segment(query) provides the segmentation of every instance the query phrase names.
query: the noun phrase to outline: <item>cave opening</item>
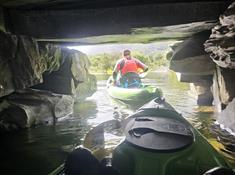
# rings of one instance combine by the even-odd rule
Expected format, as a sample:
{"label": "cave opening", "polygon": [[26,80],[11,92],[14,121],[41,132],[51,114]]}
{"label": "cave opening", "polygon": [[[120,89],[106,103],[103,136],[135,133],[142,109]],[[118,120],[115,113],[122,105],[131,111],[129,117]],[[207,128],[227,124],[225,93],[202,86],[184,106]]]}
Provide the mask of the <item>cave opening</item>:
{"label": "cave opening", "polygon": [[[92,1],[71,0],[67,2],[63,0],[59,1],[38,0],[32,1],[27,0],[21,1],[15,0],[10,2],[0,1],[0,134],[2,139],[1,150],[0,168],[4,174],[47,174],[60,165],[75,146],[82,144],[85,135],[94,127],[113,119],[119,120],[132,114],[139,106],[131,106],[121,102],[116,102],[109,98],[106,88],[107,80],[113,71],[116,61],[122,57],[123,50],[130,49],[133,56],[148,65],[150,71],[142,78],[143,83],[158,87],[162,89],[165,100],[175,107],[207,140],[229,163],[231,167],[235,167],[234,148],[234,135],[235,131],[234,118],[235,91],[234,76],[234,48],[235,43],[234,32],[235,25],[234,18],[234,4],[231,0],[201,1],[148,0],[141,2],[133,0],[115,2],[103,0]],[[109,148],[116,146],[123,137],[105,133],[110,142],[108,142]]]}

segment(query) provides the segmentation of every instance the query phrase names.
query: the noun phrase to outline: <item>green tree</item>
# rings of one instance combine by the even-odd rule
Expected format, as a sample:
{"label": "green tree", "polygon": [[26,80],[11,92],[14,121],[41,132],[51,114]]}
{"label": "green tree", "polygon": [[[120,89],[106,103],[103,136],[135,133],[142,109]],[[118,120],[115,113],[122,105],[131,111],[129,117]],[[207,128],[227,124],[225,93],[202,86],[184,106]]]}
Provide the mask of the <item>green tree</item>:
{"label": "green tree", "polygon": [[[111,72],[115,65],[117,60],[118,60],[123,56],[119,53],[114,53],[110,54],[104,53],[105,54],[100,54],[89,57],[91,64],[91,71],[95,73],[101,72],[104,73]],[[145,55],[144,53],[136,51],[134,51],[133,53],[132,51],[132,56],[138,59],[148,66],[151,69],[155,69],[160,66],[168,66],[169,62],[166,58],[166,51],[164,52],[157,52],[150,55]]]}

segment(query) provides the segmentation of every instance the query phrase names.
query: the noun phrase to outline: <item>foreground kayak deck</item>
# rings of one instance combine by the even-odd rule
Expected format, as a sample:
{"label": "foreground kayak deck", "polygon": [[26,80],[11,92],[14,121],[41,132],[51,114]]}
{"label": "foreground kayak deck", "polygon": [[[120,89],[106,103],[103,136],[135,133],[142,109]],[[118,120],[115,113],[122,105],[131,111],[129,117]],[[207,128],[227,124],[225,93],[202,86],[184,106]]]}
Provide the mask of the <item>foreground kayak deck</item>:
{"label": "foreground kayak deck", "polygon": [[[207,141],[192,125],[177,112],[175,111],[173,107],[160,98],[153,100],[142,107],[134,114],[127,118],[124,123],[125,133],[126,139],[121,144],[117,146],[113,152],[112,163],[112,167],[119,171],[120,175],[202,175],[207,171],[215,167],[222,167],[229,168],[229,166],[223,158]],[[63,165],[62,165],[50,174],[53,175],[63,174]]]}
{"label": "foreground kayak deck", "polygon": [[[207,141],[199,132],[195,129],[178,113],[167,103],[163,101],[159,103],[159,100],[153,101],[142,107],[135,115],[130,116],[129,123],[129,130],[126,131],[126,140],[115,149],[113,155],[113,167],[120,171],[120,175],[179,175],[202,175],[207,171],[215,167],[221,167],[230,168],[223,158]],[[151,127],[151,122],[156,122],[155,129]],[[136,134],[130,134],[130,130],[132,132],[134,127]],[[138,134],[138,126],[140,130]],[[134,122],[130,123],[132,119]],[[149,122],[148,126],[145,125]],[[151,144],[145,144],[149,142]],[[180,140],[181,143],[177,142]]]}

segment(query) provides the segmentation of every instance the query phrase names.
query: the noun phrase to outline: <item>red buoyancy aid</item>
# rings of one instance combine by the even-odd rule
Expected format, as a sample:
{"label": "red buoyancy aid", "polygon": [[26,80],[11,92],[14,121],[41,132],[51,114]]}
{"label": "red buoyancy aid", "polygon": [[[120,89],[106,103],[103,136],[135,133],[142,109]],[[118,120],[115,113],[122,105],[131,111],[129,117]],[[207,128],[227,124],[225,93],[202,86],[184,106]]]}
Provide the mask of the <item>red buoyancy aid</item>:
{"label": "red buoyancy aid", "polygon": [[135,59],[124,59],[123,64],[123,66],[120,65],[120,69],[121,69],[122,76],[129,72],[133,72],[137,73],[138,71],[139,66],[138,65]]}

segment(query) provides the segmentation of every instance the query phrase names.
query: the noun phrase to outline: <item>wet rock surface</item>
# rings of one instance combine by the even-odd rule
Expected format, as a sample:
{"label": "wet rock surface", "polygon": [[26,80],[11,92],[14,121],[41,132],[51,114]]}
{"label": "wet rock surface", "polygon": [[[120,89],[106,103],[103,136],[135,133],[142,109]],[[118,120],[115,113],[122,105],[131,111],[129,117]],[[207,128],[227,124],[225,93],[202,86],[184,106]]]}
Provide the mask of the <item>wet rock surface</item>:
{"label": "wet rock surface", "polygon": [[218,113],[217,118],[217,122],[221,127],[221,128],[226,130],[230,133],[235,133],[235,105],[235,77],[234,78],[235,70],[233,69],[228,69],[217,66],[215,73],[214,73],[212,90],[214,99],[213,102],[215,108]]}
{"label": "wet rock surface", "polygon": [[203,44],[210,35],[210,31],[204,31],[194,35],[181,43],[177,43],[171,47],[173,51],[170,63],[170,69],[180,73],[179,80],[183,82],[193,83],[191,87],[192,87],[194,94],[196,94],[197,102],[200,105],[212,105],[213,97],[210,88],[212,84],[212,77],[215,67],[215,65],[208,55],[204,50]]}
{"label": "wet rock surface", "polygon": [[235,112],[235,98],[233,98],[233,99],[220,114],[217,119],[218,123],[222,124],[222,127],[231,133],[235,133],[235,120],[234,116]]}
{"label": "wet rock surface", "polygon": [[50,70],[45,72],[43,75],[43,82],[34,86],[34,88],[43,90],[47,90],[55,93],[62,94],[69,94],[71,95],[74,90],[75,89],[71,70],[72,60],[73,59],[68,58],[62,51],[63,49],[59,47],[55,47],[50,45],[48,45],[46,50],[41,51],[44,52],[46,57],[50,58],[54,58],[57,60],[61,60],[58,66],[55,63],[56,70],[51,72]]}
{"label": "wet rock surface", "polygon": [[74,101],[72,97],[67,95],[62,95],[54,94],[50,92],[46,91],[41,91],[30,89],[22,90],[14,93],[2,99],[0,105],[0,131],[9,131],[17,129],[28,128],[32,126],[43,124],[52,124],[56,122],[60,118],[67,116],[73,112],[73,105]]}
{"label": "wet rock surface", "polygon": [[89,61],[85,54],[75,50],[70,50],[66,48],[61,47],[49,44],[48,45],[42,44],[38,44],[33,38],[25,36],[18,36],[4,33],[0,31],[0,37],[1,41],[0,46],[0,66],[1,70],[0,75],[0,97],[7,95],[17,90],[26,88],[34,86],[39,89],[45,90],[49,90],[55,93],[62,94],[74,94],[79,83],[88,81],[89,70],[88,72],[89,65]]}
{"label": "wet rock surface", "polygon": [[220,16],[218,25],[215,26],[212,30],[212,34],[211,34],[209,39],[205,42],[205,49],[210,55],[214,62],[221,67],[228,68],[235,68],[235,17],[235,2],[233,2],[224,13]]}
{"label": "wet rock surface", "polygon": [[212,81],[211,79],[207,81],[202,79],[200,81],[196,82],[190,84],[190,87],[191,91],[192,91],[197,95],[196,99],[197,97],[197,104],[204,106],[211,106],[213,101],[213,95],[211,91],[211,87]]}
{"label": "wet rock surface", "polygon": [[[86,55],[78,51],[65,48],[49,44],[38,43],[33,38],[25,36],[17,36],[0,32],[0,86],[0,130],[6,130],[8,131],[21,128],[27,128],[39,124],[54,123],[57,119],[65,116],[71,113],[74,100],[74,96],[77,99],[84,99],[87,97],[92,95],[96,90],[96,78],[89,73],[89,61]],[[38,90],[31,90],[27,88],[33,88]]]}
{"label": "wet rock surface", "polygon": [[[95,92],[96,88],[96,78],[90,74],[88,69],[89,69],[90,64],[88,59],[86,55],[76,50],[71,50],[66,48],[54,47],[56,48],[50,47],[52,48],[45,53],[50,53],[50,56],[54,57],[58,59],[57,57],[62,57],[61,59],[61,63],[60,67],[56,66],[58,67],[56,71],[50,72],[48,71],[43,74],[43,83],[42,83],[35,86],[33,87],[37,89],[48,90],[55,93],[59,94],[63,94],[79,96],[79,93],[81,98],[85,98],[91,95]],[[82,87],[84,87],[83,90],[82,89],[81,91]]]}
{"label": "wet rock surface", "polygon": [[235,96],[235,90],[234,92],[235,86],[235,80],[234,73],[235,75],[235,70],[231,69],[225,69],[218,66],[217,67],[217,68],[214,75],[213,81],[213,85],[212,87],[214,99],[214,103],[217,108],[217,109],[219,112],[225,108],[233,99]]}
{"label": "wet rock surface", "polygon": [[[170,26],[180,24],[187,24],[181,31],[188,27],[191,29],[191,22],[197,22],[214,21],[225,10],[231,1],[217,1],[193,0],[187,1],[183,0],[179,1],[165,0],[146,0],[142,1],[134,0],[122,0],[118,1],[114,0],[109,1],[103,0],[93,1],[89,0],[85,2],[81,1],[73,1],[57,0],[45,2],[43,4],[42,0],[35,0],[26,2],[21,0],[16,0],[12,2],[4,1],[0,3],[1,5],[6,7],[7,11],[6,19],[8,30],[16,34],[24,34],[36,37],[45,41],[78,42],[82,44],[97,43],[95,44],[114,43],[118,43],[120,35],[114,40],[100,40],[91,38],[91,42],[82,41],[79,39],[88,37],[109,35],[130,34],[135,29],[164,26]],[[163,35],[163,39],[168,38],[175,38],[174,36],[175,31]],[[162,35],[154,35],[149,41],[159,41]],[[125,42],[131,42],[133,36],[130,38],[125,39]],[[199,28],[204,28],[206,24],[202,24]],[[141,39],[142,37],[139,39],[144,43],[146,40]],[[159,29],[158,31],[153,34],[159,34]],[[11,4],[18,4],[18,7],[13,5]],[[197,28],[197,32],[202,30]],[[182,32],[181,35],[177,38],[182,37]]]}
{"label": "wet rock surface", "polygon": [[75,102],[78,102],[85,99],[87,97],[91,96],[97,89],[97,84],[96,86],[97,81],[95,76],[90,74],[88,74],[85,81],[78,84],[77,89],[76,87],[76,92],[74,98],[75,96]]}
{"label": "wet rock surface", "polygon": [[199,33],[198,33],[187,39],[184,42],[176,44],[175,49],[173,45],[172,47],[174,49],[170,64],[170,69],[174,70],[175,72],[179,72],[184,74],[199,75],[212,75],[214,70],[215,65],[208,55],[204,50],[204,48],[203,44],[209,36],[210,35],[210,31],[204,31]]}
{"label": "wet rock surface", "polygon": [[39,83],[43,82],[42,74],[46,71],[53,72],[57,67],[53,65],[60,65],[60,59],[56,59],[53,57],[45,57],[42,53],[41,55],[39,49],[38,44],[33,38],[25,36],[18,36],[4,33],[0,31],[0,41],[1,39],[0,48],[0,70],[1,68],[0,75],[0,97],[7,95],[15,91],[15,90],[27,88]]}

